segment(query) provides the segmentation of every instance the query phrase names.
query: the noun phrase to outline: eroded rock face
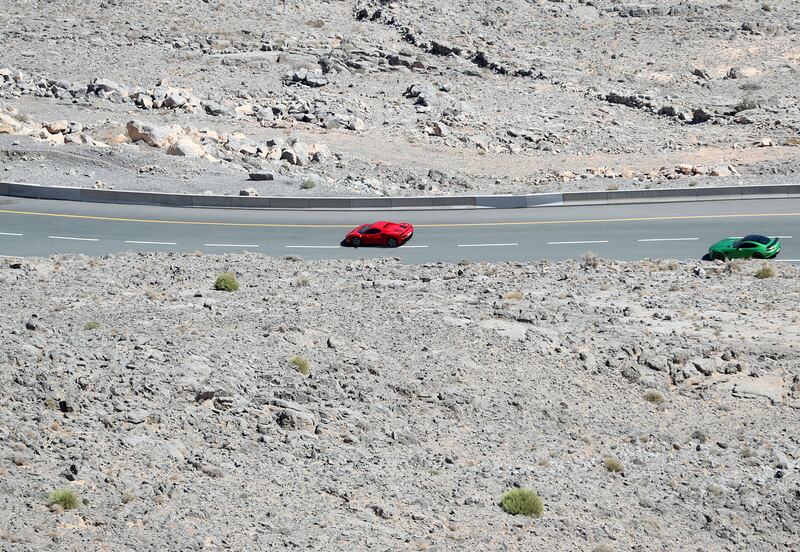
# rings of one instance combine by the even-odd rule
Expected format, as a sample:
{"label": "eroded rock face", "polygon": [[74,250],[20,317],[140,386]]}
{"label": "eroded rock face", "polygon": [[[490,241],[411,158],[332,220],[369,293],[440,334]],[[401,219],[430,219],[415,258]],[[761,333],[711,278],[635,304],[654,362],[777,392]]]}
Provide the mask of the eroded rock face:
{"label": "eroded rock face", "polygon": [[[388,548],[442,531],[475,549],[501,549],[519,521],[496,506],[502,492],[516,485],[535,488],[545,500],[545,514],[513,539],[533,548],[546,541],[571,550],[585,547],[587,524],[615,537],[615,547],[785,550],[798,523],[793,476],[799,460],[794,436],[800,404],[800,364],[794,292],[800,268],[782,265],[775,278],[756,280],[747,265],[662,262],[616,263],[597,258],[580,262],[405,266],[389,258],[316,262],[251,255],[140,254],[1,260],[0,333],[0,434],[6,453],[0,458],[6,502],[0,530],[35,549],[47,548],[53,537],[34,529],[50,523],[63,548],[78,547],[83,535],[72,526],[97,519],[91,537],[131,548],[191,550],[197,531],[207,543],[237,542],[242,549],[280,548],[288,538],[306,548],[348,532],[355,549]],[[55,514],[45,507],[50,491],[70,487],[84,499],[77,509]],[[242,287],[231,294],[212,290],[217,274],[233,270]],[[607,455],[622,463],[624,477],[603,467]],[[614,516],[601,508],[579,508],[584,501],[614,505]],[[175,523],[194,526],[193,532],[174,532]],[[149,529],[137,533],[137,519]],[[605,537],[589,536],[593,546]]]}

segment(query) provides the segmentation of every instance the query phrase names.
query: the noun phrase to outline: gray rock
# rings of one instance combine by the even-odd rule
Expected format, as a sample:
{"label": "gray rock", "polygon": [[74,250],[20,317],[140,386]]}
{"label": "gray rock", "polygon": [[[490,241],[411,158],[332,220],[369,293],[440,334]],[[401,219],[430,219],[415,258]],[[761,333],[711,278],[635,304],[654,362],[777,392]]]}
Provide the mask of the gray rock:
{"label": "gray rock", "polygon": [[275,177],[274,173],[267,171],[257,171],[249,173],[249,179],[255,181],[274,181]]}
{"label": "gray rock", "polygon": [[316,425],[316,420],[313,414],[298,404],[284,401],[274,401],[275,404],[283,406],[276,407],[274,414],[274,419],[278,426],[284,429],[290,430],[313,431]]}
{"label": "gray rock", "polygon": [[174,93],[167,96],[164,100],[163,105],[168,108],[178,108],[183,106],[187,104],[187,99],[178,93]]}
{"label": "gray rock", "polygon": [[166,148],[177,140],[177,134],[175,130],[165,127],[157,126],[139,121],[129,121],[127,124],[127,132],[132,142],[142,141],[151,146],[161,148]]}
{"label": "gray rock", "polygon": [[717,364],[715,360],[710,358],[695,358],[691,360],[692,365],[701,373],[706,376],[712,375],[717,369]]}
{"label": "gray rock", "polygon": [[231,111],[227,108],[220,104],[216,102],[205,100],[201,104],[206,113],[213,116],[230,115]]}
{"label": "gray rock", "polygon": [[99,92],[110,92],[119,91],[121,88],[119,84],[114,81],[107,79],[95,79],[91,85],[91,91],[96,93]]}
{"label": "gray rock", "polygon": [[438,121],[431,124],[431,128],[430,133],[435,136],[441,137],[445,137],[450,135],[450,130],[448,126],[440,121]]}
{"label": "gray rock", "polygon": [[204,156],[206,152],[202,145],[198,144],[188,137],[180,137],[168,147],[168,154],[177,156],[192,157],[194,158]]}

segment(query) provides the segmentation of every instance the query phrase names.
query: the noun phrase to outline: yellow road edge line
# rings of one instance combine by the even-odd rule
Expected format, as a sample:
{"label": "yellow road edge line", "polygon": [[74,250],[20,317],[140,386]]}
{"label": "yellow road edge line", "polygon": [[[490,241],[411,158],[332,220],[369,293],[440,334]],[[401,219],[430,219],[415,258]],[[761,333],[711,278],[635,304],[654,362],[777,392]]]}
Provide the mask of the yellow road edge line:
{"label": "yellow road edge line", "polygon": [[[477,227],[564,224],[576,224],[622,222],[653,221],[715,219],[734,218],[781,217],[799,217],[800,213],[755,213],[749,214],[688,215],[594,219],[488,222],[464,223],[444,223],[414,224],[418,228]],[[298,224],[276,223],[248,223],[146,219],[67,214],[63,213],[48,213],[0,209],[0,213],[10,214],[104,221],[161,224],[192,225],[269,228],[351,228],[353,225],[333,224]]]}

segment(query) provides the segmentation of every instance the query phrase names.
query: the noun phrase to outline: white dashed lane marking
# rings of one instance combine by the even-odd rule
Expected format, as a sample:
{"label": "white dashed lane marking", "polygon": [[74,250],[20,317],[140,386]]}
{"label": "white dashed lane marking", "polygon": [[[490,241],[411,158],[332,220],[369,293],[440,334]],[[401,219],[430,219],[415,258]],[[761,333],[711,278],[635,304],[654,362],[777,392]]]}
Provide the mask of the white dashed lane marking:
{"label": "white dashed lane marking", "polygon": [[559,241],[547,242],[547,245],[559,245],[580,244],[589,244],[608,243],[608,240],[586,240],[584,241]]}
{"label": "white dashed lane marking", "polygon": [[207,243],[203,246],[210,247],[219,247],[242,248],[258,248],[258,245],[250,244],[225,244],[211,243]]}
{"label": "white dashed lane marking", "polygon": [[671,241],[695,241],[700,239],[696,237],[689,237],[687,238],[658,238],[638,239],[637,242],[650,242]]}
{"label": "white dashed lane marking", "polygon": [[173,242],[168,242],[146,241],[136,241],[132,240],[130,241],[125,241],[126,244],[130,244],[153,245],[177,245],[177,243]]}
{"label": "white dashed lane marking", "polygon": [[65,236],[51,236],[53,235],[47,237],[50,239],[63,240],[82,241],[93,242],[97,242],[100,240],[96,238],[71,237]]}
{"label": "white dashed lane marking", "polygon": [[340,248],[340,245],[285,245],[286,248],[309,249],[333,249]]}
{"label": "white dashed lane marking", "polygon": [[488,243],[484,244],[458,244],[457,247],[493,247],[518,246],[518,243]]}
{"label": "white dashed lane marking", "polygon": [[4,232],[0,232],[0,235],[5,236],[10,236],[19,237],[24,235],[20,233]]}

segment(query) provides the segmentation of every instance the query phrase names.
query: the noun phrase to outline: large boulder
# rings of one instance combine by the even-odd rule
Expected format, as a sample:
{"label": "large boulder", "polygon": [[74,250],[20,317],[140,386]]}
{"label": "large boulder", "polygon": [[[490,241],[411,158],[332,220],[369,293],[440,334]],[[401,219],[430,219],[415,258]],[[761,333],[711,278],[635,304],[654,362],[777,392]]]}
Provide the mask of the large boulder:
{"label": "large boulder", "polygon": [[165,98],[164,102],[164,106],[168,108],[176,108],[184,106],[188,100],[178,93],[172,93]]}
{"label": "large boulder", "polygon": [[0,134],[15,134],[21,129],[23,125],[18,121],[12,117],[2,113],[0,113]]}
{"label": "large boulder", "polygon": [[70,123],[65,120],[60,120],[45,124],[45,127],[49,133],[54,134],[65,134],[70,132]]}
{"label": "large boulder", "polygon": [[187,137],[181,137],[169,146],[168,153],[169,155],[190,157],[202,157],[206,152],[202,145],[199,144]]}
{"label": "large boulder", "polygon": [[129,121],[126,126],[128,134],[132,142],[143,141],[151,146],[159,148],[167,148],[178,140],[178,132],[171,128],[153,125],[139,121]]}

